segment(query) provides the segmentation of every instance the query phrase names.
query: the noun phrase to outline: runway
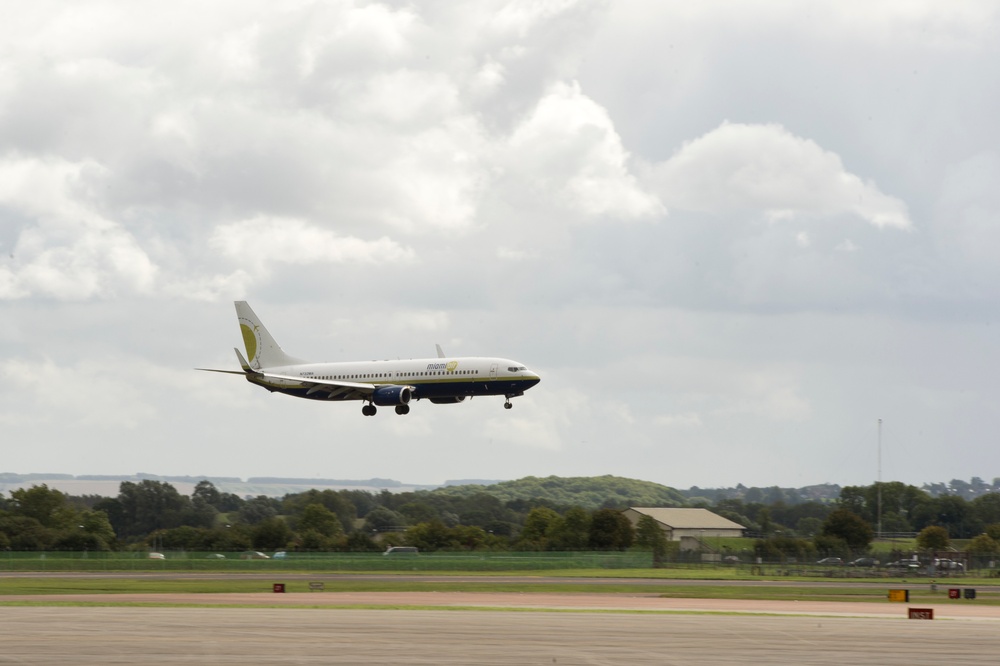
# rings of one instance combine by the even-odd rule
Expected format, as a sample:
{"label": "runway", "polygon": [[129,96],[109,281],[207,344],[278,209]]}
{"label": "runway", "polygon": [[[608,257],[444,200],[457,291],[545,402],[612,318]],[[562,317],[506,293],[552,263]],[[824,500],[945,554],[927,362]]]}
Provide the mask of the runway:
{"label": "runway", "polygon": [[136,664],[151,665],[193,663],[256,665],[285,664],[388,664],[579,665],[620,664],[641,665],[758,663],[765,664],[860,664],[911,665],[915,663],[993,664],[1000,646],[996,623],[989,621],[912,621],[903,619],[787,616],[760,616],[426,610],[365,610],[224,608],[6,607],[0,607],[0,664]]}
{"label": "runway", "polygon": [[[661,596],[659,580],[630,593],[551,591],[336,591],[339,575],[302,574],[280,577],[289,584],[288,593],[71,593],[0,596],[0,605],[0,664],[161,664],[202,663],[250,666],[274,664],[714,664],[750,663],[783,664],[994,664],[1000,651],[1000,606],[939,597],[940,601],[918,604],[933,607],[936,620],[906,620],[908,604],[885,601],[835,601],[672,598]],[[456,576],[413,577],[422,582],[455,583]],[[593,583],[595,579],[523,578],[527,582],[571,581]],[[178,573],[153,577],[177,580],[205,575]],[[325,591],[308,591],[307,582],[325,581]],[[277,577],[255,574],[266,590]],[[359,575],[350,579],[386,580],[381,576]],[[83,578],[114,578],[122,575],[79,575]],[[467,577],[470,583],[483,583],[483,577]],[[509,581],[507,577],[490,577],[493,582]]]}

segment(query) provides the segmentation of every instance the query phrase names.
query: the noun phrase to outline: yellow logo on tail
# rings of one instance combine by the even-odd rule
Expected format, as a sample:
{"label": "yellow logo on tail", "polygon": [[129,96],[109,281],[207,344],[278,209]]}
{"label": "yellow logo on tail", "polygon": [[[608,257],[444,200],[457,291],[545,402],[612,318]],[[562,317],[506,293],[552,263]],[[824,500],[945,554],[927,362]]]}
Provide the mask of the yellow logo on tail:
{"label": "yellow logo on tail", "polygon": [[240,326],[246,349],[249,361],[252,363],[255,359],[257,354],[257,338],[255,333],[252,328],[245,324],[241,323]]}

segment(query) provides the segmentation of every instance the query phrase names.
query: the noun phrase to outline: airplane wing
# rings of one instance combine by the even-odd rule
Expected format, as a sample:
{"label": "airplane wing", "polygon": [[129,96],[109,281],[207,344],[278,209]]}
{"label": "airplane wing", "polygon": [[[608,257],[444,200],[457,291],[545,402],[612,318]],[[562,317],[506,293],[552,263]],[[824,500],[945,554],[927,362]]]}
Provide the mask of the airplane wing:
{"label": "airplane wing", "polygon": [[266,384],[266,380],[276,380],[295,381],[301,386],[307,389],[306,395],[318,393],[327,393],[327,399],[367,399],[379,386],[374,384],[325,380],[307,377],[286,375],[250,370],[246,371],[239,371],[204,368],[194,368],[197,370],[244,376],[252,375],[256,383]]}

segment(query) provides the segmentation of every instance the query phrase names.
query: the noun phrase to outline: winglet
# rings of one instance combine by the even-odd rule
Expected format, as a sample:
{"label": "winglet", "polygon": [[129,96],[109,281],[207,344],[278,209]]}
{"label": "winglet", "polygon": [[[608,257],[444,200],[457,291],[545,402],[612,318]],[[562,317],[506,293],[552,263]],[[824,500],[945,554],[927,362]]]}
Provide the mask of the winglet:
{"label": "winglet", "polygon": [[238,358],[240,364],[242,368],[245,373],[253,373],[254,371],[246,360],[243,355],[239,350],[239,349],[234,347],[234,350]]}
{"label": "winglet", "polygon": [[440,344],[435,344],[438,358],[445,358],[445,353],[444,353]]}

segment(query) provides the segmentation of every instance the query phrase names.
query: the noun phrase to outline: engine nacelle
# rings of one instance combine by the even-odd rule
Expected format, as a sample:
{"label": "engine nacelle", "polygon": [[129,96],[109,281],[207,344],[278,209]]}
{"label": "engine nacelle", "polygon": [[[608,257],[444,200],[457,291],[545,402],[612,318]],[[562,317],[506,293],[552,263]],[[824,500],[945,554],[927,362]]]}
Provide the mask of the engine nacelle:
{"label": "engine nacelle", "polygon": [[452,397],[445,397],[429,398],[430,402],[434,404],[450,404],[459,403],[465,400],[467,396],[454,396]]}
{"label": "engine nacelle", "polygon": [[408,404],[412,396],[412,392],[409,386],[384,386],[375,390],[372,395],[374,405],[382,406],[403,405]]}

